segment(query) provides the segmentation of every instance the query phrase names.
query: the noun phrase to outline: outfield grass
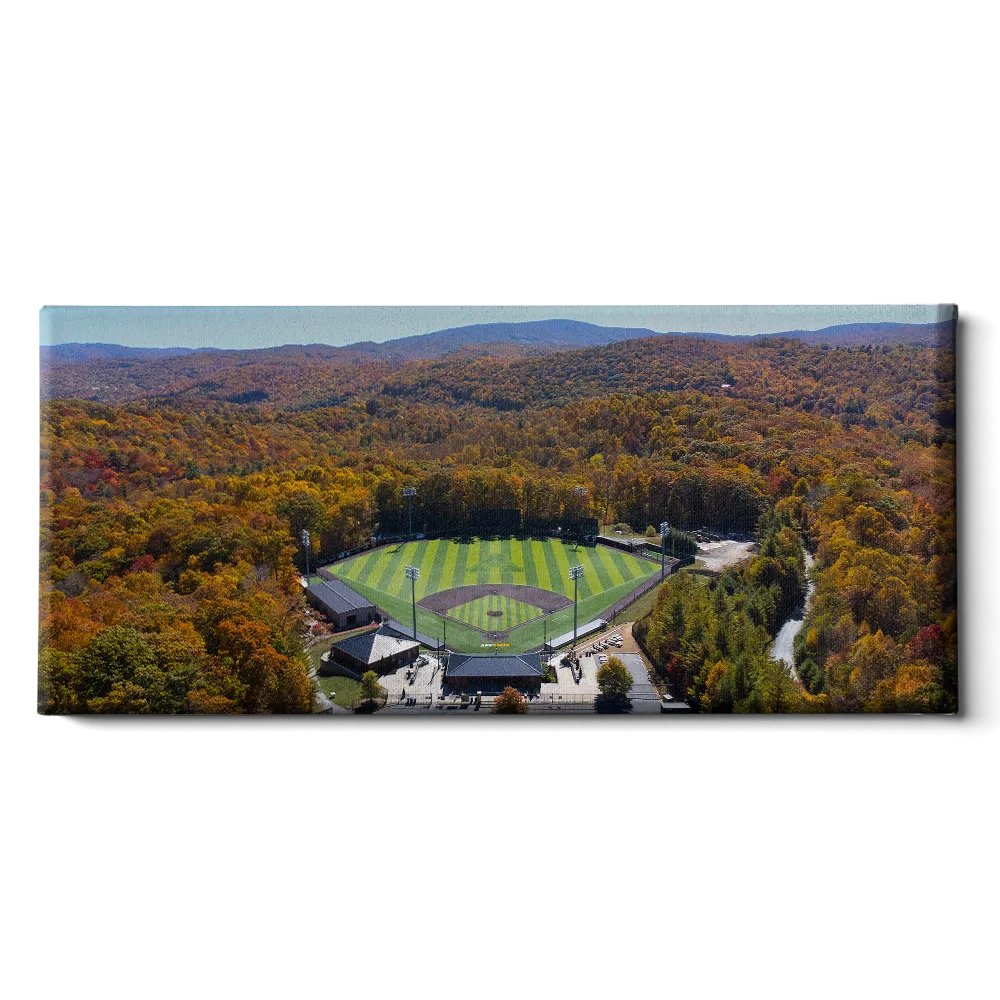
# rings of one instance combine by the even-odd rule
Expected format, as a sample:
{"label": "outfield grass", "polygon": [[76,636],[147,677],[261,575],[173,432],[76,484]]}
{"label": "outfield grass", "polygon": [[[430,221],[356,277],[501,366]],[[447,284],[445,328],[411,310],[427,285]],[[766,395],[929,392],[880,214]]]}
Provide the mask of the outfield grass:
{"label": "outfield grass", "polygon": [[[410,581],[404,576],[407,564],[421,569],[414,591],[418,601],[427,595],[460,586],[503,583],[537,587],[573,598],[573,582],[569,578],[569,567],[583,565],[584,575],[579,581],[578,619],[581,624],[593,619],[659,569],[657,563],[605,546],[587,547],[551,540],[505,538],[460,543],[447,539],[416,541],[364,553],[329,567],[330,571],[405,624],[411,622]],[[446,628],[448,645],[461,650],[478,651],[486,640],[481,632],[453,619],[446,622],[436,613],[417,607],[417,630],[443,639]],[[521,651],[541,645],[545,633],[550,637],[572,629],[574,611],[571,607],[515,628],[509,636],[512,651]]]}

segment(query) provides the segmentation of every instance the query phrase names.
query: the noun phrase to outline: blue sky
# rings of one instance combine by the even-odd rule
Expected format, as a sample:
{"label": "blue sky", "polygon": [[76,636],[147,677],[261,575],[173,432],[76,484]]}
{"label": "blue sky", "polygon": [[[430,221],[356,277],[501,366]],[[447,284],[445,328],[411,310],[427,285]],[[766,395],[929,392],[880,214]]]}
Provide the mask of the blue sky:
{"label": "blue sky", "polygon": [[950,305],[887,305],[815,306],[528,306],[250,307],[45,307],[40,314],[40,343],[108,343],[128,346],[249,348],[314,343],[341,345],[361,341],[381,341],[470,324],[568,318],[607,326],[647,328],[656,332],[713,332],[727,334],[775,333],[792,330],[814,330],[842,323],[875,322],[930,323],[950,318]]}

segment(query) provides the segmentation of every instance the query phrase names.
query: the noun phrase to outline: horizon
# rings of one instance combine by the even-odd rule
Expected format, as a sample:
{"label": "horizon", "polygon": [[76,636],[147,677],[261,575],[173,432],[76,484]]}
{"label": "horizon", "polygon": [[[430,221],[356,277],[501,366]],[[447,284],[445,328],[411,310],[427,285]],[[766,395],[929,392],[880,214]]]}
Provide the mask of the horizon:
{"label": "horizon", "polygon": [[654,334],[717,334],[737,336],[819,330],[838,325],[892,323],[923,325],[951,320],[954,306],[947,304],[916,305],[687,306],[248,306],[188,307],[44,306],[39,313],[40,348],[74,344],[100,344],[125,347],[171,349],[254,349],[318,344],[339,347],[371,342],[378,343],[475,325],[567,320],[605,327],[647,330]]}

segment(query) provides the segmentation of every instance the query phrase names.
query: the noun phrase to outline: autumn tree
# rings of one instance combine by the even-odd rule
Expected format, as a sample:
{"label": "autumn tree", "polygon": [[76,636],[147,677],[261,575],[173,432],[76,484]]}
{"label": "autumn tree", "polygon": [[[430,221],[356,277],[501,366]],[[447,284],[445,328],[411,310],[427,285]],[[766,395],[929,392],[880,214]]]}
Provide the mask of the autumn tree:
{"label": "autumn tree", "polygon": [[105,695],[116,682],[129,680],[136,674],[151,669],[155,664],[155,655],[151,644],[134,629],[115,626],[101,631],[88,645],[81,659],[83,681],[87,695],[93,697]]}
{"label": "autumn tree", "polygon": [[848,652],[846,667],[850,669],[846,695],[862,704],[872,695],[879,684],[892,678],[899,663],[899,649],[891,637],[879,630],[875,633],[861,636]]}
{"label": "autumn tree", "polygon": [[878,682],[865,704],[865,711],[883,713],[922,713],[940,710],[953,712],[954,706],[941,703],[940,672],[926,663],[902,664],[891,677]]}
{"label": "autumn tree", "polygon": [[762,670],[760,711],[771,713],[793,712],[800,710],[802,697],[799,689],[783,661],[770,660]]}
{"label": "autumn tree", "polygon": [[496,698],[493,705],[492,712],[498,714],[523,714],[528,712],[528,704],[526,699],[515,687],[507,686]]}
{"label": "autumn tree", "polygon": [[240,615],[219,625],[219,660],[224,669],[232,673],[239,686],[238,702],[244,711],[253,713],[270,712],[307,712],[311,709],[312,688],[304,663],[277,650],[273,644],[275,637],[265,624]]}
{"label": "autumn tree", "polygon": [[609,702],[620,703],[626,700],[633,685],[633,679],[631,673],[622,660],[615,656],[611,656],[597,671],[596,678],[602,697]]}
{"label": "autumn tree", "polygon": [[361,695],[364,700],[368,702],[373,702],[380,698],[384,692],[379,682],[378,674],[374,670],[369,670],[362,674],[360,683],[361,687]]}

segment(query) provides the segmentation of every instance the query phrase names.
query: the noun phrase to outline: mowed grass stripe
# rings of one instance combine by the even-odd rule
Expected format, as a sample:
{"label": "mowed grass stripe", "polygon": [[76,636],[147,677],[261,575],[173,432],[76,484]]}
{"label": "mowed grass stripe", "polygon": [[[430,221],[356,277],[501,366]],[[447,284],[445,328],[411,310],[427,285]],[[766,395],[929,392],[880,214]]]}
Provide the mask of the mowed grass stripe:
{"label": "mowed grass stripe", "polygon": [[409,598],[410,594],[410,588],[405,576],[405,569],[412,561],[416,543],[411,542],[403,545],[398,552],[396,560],[392,567],[392,571],[386,581],[383,589],[395,596]]}
{"label": "mowed grass stripe", "polygon": [[548,585],[542,584],[546,588],[558,593],[566,594],[567,583],[562,578],[559,565],[554,550],[559,543],[555,542],[548,544],[541,542],[538,549],[540,577],[548,578]]}
{"label": "mowed grass stripe", "polygon": [[479,583],[479,562],[482,556],[482,547],[477,540],[469,546],[469,553],[466,557],[465,564],[465,573],[460,583],[456,578],[455,583],[455,587],[471,587]]}
{"label": "mowed grass stripe", "polygon": [[369,566],[373,563],[382,552],[378,551],[369,552],[359,556],[344,565],[351,570],[351,578],[360,582],[365,582]]}
{"label": "mowed grass stripe", "polygon": [[586,547],[581,547],[574,551],[573,547],[567,547],[566,552],[571,564],[578,564],[583,566],[585,576],[581,579],[580,598],[583,599],[585,589],[588,597],[599,594],[604,590],[593,566],[593,549]]}
{"label": "mowed grass stripe", "polygon": [[468,545],[456,545],[458,549],[453,577],[445,589],[449,589],[465,585],[466,581],[467,566],[472,547]]}
{"label": "mowed grass stripe", "polygon": [[391,570],[391,568],[395,561],[395,548],[387,548],[379,551],[377,560],[373,560],[366,570],[364,582],[369,586],[378,589],[378,584],[380,579],[383,574]]}
{"label": "mowed grass stripe", "polygon": [[539,617],[542,613],[540,608],[522,602],[512,601],[511,603],[516,609],[516,614],[512,616],[516,618],[516,624],[521,624],[534,618]]}
{"label": "mowed grass stripe", "polygon": [[524,541],[519,541],[520,557],[523,570],[524,584],[528,586],[539,586],[537,570],[535,564],[531,540]]}
{"label": "mowed grass stripe", "polygon": [[659,572],[660,566],[658,561],[654,562],[648,559],[635,557],[631,557],[634,563],[637,576],[638,579],[643,579],[651,574],[655,571]]}
{"label": "mowed grass stripe", "polygon": [[590,594],[595,595],[601,593],[607,589],[602,582],[596,568],[596,562],[594,550],[589,548],[580,548],[576,554],[580,559],[580,564],[584,566],[585,578]]}
{"label": "mowed grass stripe", "polygon": [[624,580],[621,567],[617,565],[613,557],[613,550],[606,547],[597,545],[598,556],[610,581],[610,585],[607,589],[621,584]]}
{"label": "mowed grass stripe", "polygon": [[443,548],[446,554],[438,582],[438,590],[451,589],[454,585],[453,580],[454,580],[457,561],[461,546],[449,542]]}
{"label": "mowed grass stripe", "polygon": [[[581,553],[575,551],[566,545],[558,543],[552,546],[553,556],[559,566],[560,574],[560,579],[565,580],[566,592],[568,596],[572,597],[574,590],[574,585],[569,576],[569,570],[571,566],[580,565],[585,565],[585,555],[581,557]],[[578,596],[581,601],[593,595],[585,574],[579,581]]]}
{"label": "mowed grass stripe", "polygon": [[431,586],[433,565],[440,546],[440,540],[432,540],[419,547],[414,554],[415,560],[412,564],[418,568],[419,574],[415,590],[417,600],[422,599],[425,594],[435,592],[436,588]]}
{"label": "mowed grass stripe", "polygon": [[403,546],[397,546],[396,548],[383,550],[385,557],[382,561],[380,572],[369,581],[369,586],[383,593],[395,595],[395,592],[390,589],[392,579],[401,562],[400,552]]}
{"label": "mowed grass stripe", "polygon": [[449,552],[453,547],[448,540],[431,542],[436,546],[432,563],[428,570],[426,588],[426,593],[435,593],[442,588],[440,584],[446,560]]}
{"label": "mowed grass stripe", "polygon": [[520,568],[515,569],[513,573],[513,582],[519,585],[526,585],[527,581],[525,560],[522,542],[518,539],[511,539],[509,542],[510,557],[515,566]]}
{"label": "mowed grass stripe", "polygon": [[354,559],[338,566],[336,570],[337,575],[345,579],[354,580],[365,585],[371,585],[373,576],[381,572],[387,557],[386,549],[378,549],[359,558]]}
{"label": "mowed grass stripe", "polygon": [[612,588],[615,584],[614,574],[609,571],[609,565],[605,563],[601,550],[603,546],[597,545],[591,557],[593,570],[600,584],[600,588],[599,592],[603,592]]}
{"label": "mowed grass stripe", "polygon": [[552,589],[564,592],[567,596],[572,597],[574,590],[573,582],[569,578],[569,570],[570,562],[566,552],[566,547],[561,541],[557,541],[546,547],[545,553],[550,575],[555,585]]}
{"label": "mowed grass stripe", "polygon": [[639,579],[644,579],[655,573],[659,573],[661,567],[659,561],[655,562],[651,560],[641,559],[635,559],[636,569]]}
{"label": "mowed grass stripe", "polygon": [[629,581],[635,577],[632,571],[633,561],[628,559],[624,554],[616,550],[612,550],[612,561],[620,573],[623,583]]}
{"label": "mowed grass stripe", "polygon": [[488,558],[486,562],[486,583],[493,584],[501,584],[503,572],[501,568],[500,561],[502,558],[501,542],[498,540],[491,540],[488,544]]}
{"label": "mowed grass stripe", "polygon": [[385,588],[380,586],[383,579],[388,583],[396,564],[397,558],[396,553],[399,547],[398,546],[391,548],[382,550],[381,557],[375,571],[369,578],[368,585],[381,592],[386,592]]}

